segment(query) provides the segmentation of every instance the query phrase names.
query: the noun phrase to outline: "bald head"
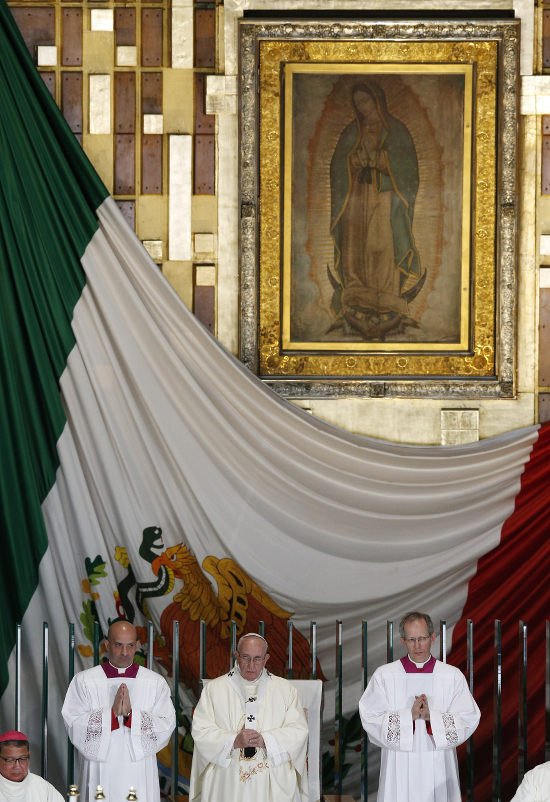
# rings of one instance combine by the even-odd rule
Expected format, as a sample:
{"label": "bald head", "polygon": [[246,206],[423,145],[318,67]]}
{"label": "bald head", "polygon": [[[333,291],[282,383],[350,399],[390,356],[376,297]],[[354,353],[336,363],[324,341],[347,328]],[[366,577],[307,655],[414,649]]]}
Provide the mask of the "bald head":
{"label": "bald head", "polygon": [[124,621],[117,621],[110,625],[106,642],[106,647],[109,653],[109,660],[111,664],[117,668],[127,668],[133,661],[135,653],[139,647],[136,629],[131,623]]}
{"label": "bald head", "polygon": [[120,620],[112,623],[109,628],[108,633],[106,640],[109,641],[113,638],[116,638],[118,634],[125,633],[133,637],[135,641],[137,638],[137,631],[133,624],[129,622]]}

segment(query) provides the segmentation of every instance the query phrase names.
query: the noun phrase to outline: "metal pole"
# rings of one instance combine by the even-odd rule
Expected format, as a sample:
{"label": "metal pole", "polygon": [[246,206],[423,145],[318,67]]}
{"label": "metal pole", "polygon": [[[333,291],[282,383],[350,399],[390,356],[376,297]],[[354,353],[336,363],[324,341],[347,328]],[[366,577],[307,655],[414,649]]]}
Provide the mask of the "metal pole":
{"label": "metal pole", "polygon": [[[474,737],[473,735],[467,740],[466,751],[466,767],[467,787],[466,798],[467,802],[473,802],[474,798],[474,763],[473,759],[474,749]],[[467,657],[466,674],[469,690],[473,696],[474,677],[473,658],[473,620],[467,619]]]}
{"label": "metal pole", "polygon": [[336,670],[335,707],[335,752],[334,775],[334,789],[336,794],[342,794],[342,771],[343,761],[342,738],[342,695],[343,689],[342,666],[342,622],[337,620],[336,623]]}
{"label": "metal pole", "polygon": [[316,680],[317,678],[317,627],[316,622],[310,620],[310,656],[311,662],[310,671],[311,679]]}
{"label": "metal pole", "polygon": [[440,620],[440,661],[446,664],[447,654],[447,635],[446,620]]}
{"label": "metal pole", "polygon": [[148,624],[148,632],[147,655],[147,667],[149,670],[153,670],[154,634],[153,622],[149,621]]}
{"label": "metal pole", "polygon": [[[74,676],[75,637],[74,632],[74,623],[69,623],[69,661],[68,682],[69,686]],[[70,739],[67,739],[68,746],[67,775],[67,785],[70,786],[74,784],[74,747]]]}
{"label": "metal pole", "polygon": [[199,667],[200,679],[206,678],[206,626],[205,621],[201,620],[200,622],[199,641],[199,651],[200,665]]}
{"label": "metal pole", "polygon": [[527,637],[527,624],[523,621],[519,621],[519,698],[518,711],[519,717],[518,740],[518,785],[521,784],[524,775],[528,769],[527,758],[528,760],[527,743]]}
{"label": "metal pole", "polygon": [[550,622],[546,620],[546,660],[545,683],[545,761],[550,761]]}
{"label": "metal pole", "polygon": [[287,652],[288,670],[287,679],[293,679],[293,623],[289,620],[287,621],[288,643]]}
{"label": "metal pole", "polygon": [[393,621],[387,621],[387,663],[393,662]]}
{"label": "metal pole", "polygon": [[94,619],[94,631],[93,636],[94,640],[93,647],[94,654],[93,655],[94,666],[99,665],[99,621]]}
{"label": "metal pole", "polygon": [[21,623],[16,623],[16,658],[15,697],[15,731],[21,731]]}
{"label": "metal pole", "polygon": [[[367,802],[368,798],[368,739],[364,730],[362,730],[361,753],[361,802]],[[363,670],[362,683],[363,692],[368,682],[368,662],[367,658],[368,652],[367,620],[362,620],[362,666]]]}
{"label": "metal pole", "polygon": [[230,671],[234,668],[235,661],[236,641],[236,622],[232,619],[230,622],[230,661],[229,659]]}
{"label": "metal pole", "polygon": [[43,622],[43,665],[42,688],[42,746],[41,775],[43,779],[47,780],[48,746],[47,742],[48,728],[48,657],[49,647],[48,626],[47,622]]}
{"label": "metal pole", "polygon": [[264,621],[260,621],[259,624],[259,633],[265,640],[265,623]]}
{"label": "metal pole", "polygon": [[502,671],[502,644],[501,621],[495,619],[494,660],[494,713],[493,736],[493,798],[494,802],[501,802],[502,737],[501,724]]}
{"label": "metal pole", "polygon": [[178,780],[179,776],[178,767],[179,751],[178,728],[179,700],[179,621],[173,621],[173,652],[172,656],[173,670],[173,678],[172,699],[176,714],[176,723],[172,738],[171,773],[171,791],[173,796],[176,797],[178,793]]}

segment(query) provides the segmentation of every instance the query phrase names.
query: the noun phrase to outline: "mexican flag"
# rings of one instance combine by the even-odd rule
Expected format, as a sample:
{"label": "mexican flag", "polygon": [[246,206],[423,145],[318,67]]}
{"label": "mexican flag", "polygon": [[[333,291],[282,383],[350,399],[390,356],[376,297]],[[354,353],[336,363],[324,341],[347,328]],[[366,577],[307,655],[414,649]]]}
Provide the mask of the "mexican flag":
{"label": "mexican flag", "polygon": [[[397,621],[406,610],[419,609],[447,622],[452,648],[448,659],[463,667],[465,620],[475,619],[476,697],[484,713],[475,748],[491,756],[493,619],[503,619],[506,678],[517,676],[517,620],[528,620],[537,683],[544,672],[544,621],[548,604],[548,433],[531,427],[461,447],[414,447],[360,437],[318,421],[269,391],[214,339],[184,306],[130,229],[73,136],[34,67],[7,6],[0,0],[0,216],[0,438],[0,512],[2,529],[0,649],[0,720],[3,731],[14,726],[14,650],[16,622],[23,623],[22,729],[32,737],[34,756],[39,756],[43,621],[49,622],[49,779],[66,793],[66,738],[59,711],[68,680],[68,623],[76,624],[77,671],[91,666],[94,620],[105,634],[110,621],[126,617],[137,625],[143,640],[148,620],[154,622],[156,669],[172,677],[172,622],[180,621],[181,742],[179,768],[184,786],[193,752],[188,726],[199,677],[199,626],[205,621],[208,677],[228,670],[232,619],[240,635],[265,623],[274,673],[285,673],[288,620],[294,623],[293,677],[309,677],[309,621],[317,621],[319,676],[334,679],[334,621],[343,621],[344,714],[348,720],[346,762],[351,763],[360,734],[355,713],[361,692],[361,619],[369,621],[369,673],[385,660],[386,619]],[[532,680],[532,763],[542,760],[544,703]],[[505,727],[517,729],[517,705],[509,692],[503,715]],[[513,737],[505,756],[506,777],[512,783],[516,750]],[[333,709],[331,682],[326,685],[326,717]],[[354,765],[347,776],[351,788],[357,785],[358,769]],[[331,746],[324,750],[330,766]]]}

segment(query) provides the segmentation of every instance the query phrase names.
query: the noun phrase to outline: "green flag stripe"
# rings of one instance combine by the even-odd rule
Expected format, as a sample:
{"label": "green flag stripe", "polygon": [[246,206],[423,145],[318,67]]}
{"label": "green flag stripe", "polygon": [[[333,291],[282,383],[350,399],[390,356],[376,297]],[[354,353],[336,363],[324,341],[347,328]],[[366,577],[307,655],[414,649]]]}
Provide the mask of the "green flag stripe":
{"label": "green flag stripe", "polygon": [[36,69],[5,1],[0,0],[0,405],[0,436],[2,440],[0,476],[0,524],[2,532],[0,570],[0,695],[8,683],[7,661],[15,642],[15,623],[22,618],[38,583],[38,566],[48,546],[41,506],[53,484],[59,463],[56,444],[66,422],[58,383],[75,340],[71,325],[74,307],[86,282],[80,260],[98,225],[95,210],[109,195],[60,113]]}

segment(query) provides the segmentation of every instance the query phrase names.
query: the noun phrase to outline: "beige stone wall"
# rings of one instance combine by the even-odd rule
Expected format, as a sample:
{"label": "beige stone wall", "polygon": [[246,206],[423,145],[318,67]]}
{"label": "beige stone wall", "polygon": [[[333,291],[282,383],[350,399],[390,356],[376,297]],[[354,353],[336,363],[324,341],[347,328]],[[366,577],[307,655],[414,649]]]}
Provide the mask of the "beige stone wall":
{"label": "beige stone wall", "polygon": [[[137,185],[135,200],[135,233],[153,250],[164,274],[188,307],[193,308],[194,285],[199,274],[192,265],[203,262],[215,265],[200,274],[203,281],[215,281],[215,334],[234,355],[238,352],[239,311],[238,206],[238,169],[237,24],[246,9],[293,10],[306,9],[380,9],[398,17],[401,9],[411,10],[410,0],[227,0],[214,3],[216,18],[216,63],[207,70],[194,67],[193,0],[160,0],[165,13],[163,66],[155,69],[163,73],[162,122],[163,148],[163,193],[156,195],[143,195]],[[538,422],[538,347],[539,265],[550,265],[550,253],[540,256],[541,235],[550,234],[550,196],[541,196],[541,115],[550,113],[550,79],[542,74],[542,8],[535,8],[535,0],[440,0],[437,9],[513,9],[522,21],[522,115],[519,133],[520,145],[519,185],[521,208],[518,255],[518,310],[517,399],[502,401],[449,401],[382,399],[309,401],[298,404],[324,420],[354,432],[403,443],[434,444],[483,438]],[[113,30],[91,30],[91,8],[113,9],[123,5],[116,0],[103,0],[100,4],[82,0],[83,17],[83,146],[109,190],[113,192],[114,124],[113,74],[118,65]],[[193,140],[195,120],[194,74],[198,71],[207,73],[206,113],[216,114],[216,189],[214,195],[193,195]],[[100,75],[111,76],[111,90],[104,98],[102,110],[90,107],[90,77]],[[103,114],[107,133],[93,133],[92,116]],[[433,9],[433,0],[416,0],[414,10]],[[72,4],[59,0],[45,0],[59,9]],[[143,130],[138,101],[136,131]],[[473,410],[475,414],[453,415],[448,411]],[[135,1],[136,16],[147,2]],[[58,100],[61,63],[57,64]],[[193,234],[208,234],[211,238],[195,238]],[[205,242],[214,249],[204,253]],[[21,0],[10,5],[27,4]]]}
{"label": "beige stone wall", "polygon": [[[537,419],[537,363],[538,255],[536,243],[543,224],[540,209],[544,204],[550,232],[550,201],[540,196],[540,115],[528,114],[522,118],[519,150],[521,157],[519,180],[521,199],[521,218],[518,259],[519,312],[518,317],[517,399],[502,401],[447,401],[391,399],[350,399],[299,401],[295,403],[320,418],[350,431],[396,442],[427,445],[445,442],[464,442],[490,436],[535,423]],[[398,15],[400,9],[411,9],[408,0],[374,0],[343,3],[335,0],[280,0],[227,0],[224,9],[224,27],[225,75],[237,74],[236,22],[245,9],[280,9],[319,8],[382,9]],[[232,238],[237,227],[236,163],[237,131],[231,115],[223,114],[218,117],[220,128],[224,133],[223,142],[218,143],[219,152],[225,156],[219,159],[219,217],[220,235],[229,231]],[[528,78],[533,75],[533,66],[540,54],[540,32],[533,0],[470,2],[440,2],[437,9],[486,9],[507,10],[513,8],[522,21],[521,74]],[[218,274],[218,297],[224,297],[224,305],[218,308],[218,335],[227,346],[236,353],[238,324],[238,254],[234,240],[227,252],[219,255]],[[479,429],[459,429],[451,433],[445,429],[445,410],[478,410]],[[415,3],[415,10],[432,9],[434,4],[427,0]]]}

